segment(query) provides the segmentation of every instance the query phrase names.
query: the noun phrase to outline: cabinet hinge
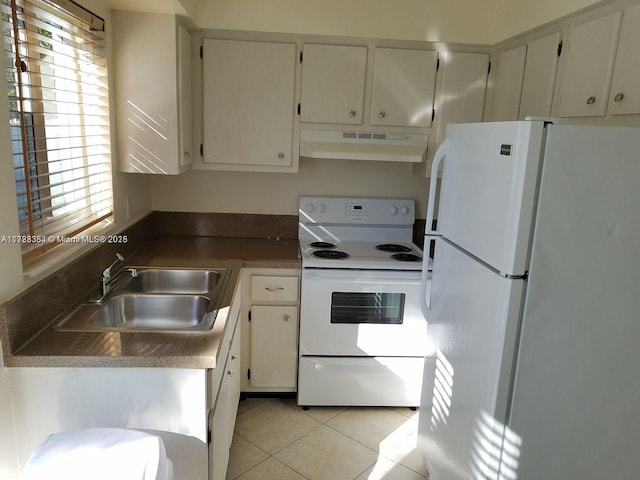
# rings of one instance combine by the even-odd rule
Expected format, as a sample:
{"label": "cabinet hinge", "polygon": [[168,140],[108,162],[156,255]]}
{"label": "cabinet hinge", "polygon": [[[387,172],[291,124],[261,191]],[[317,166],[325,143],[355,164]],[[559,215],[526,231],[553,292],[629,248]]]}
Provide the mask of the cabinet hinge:
{"label": "cabinet hinge", "polygon": [[489,75],[491,71],[492,65],[490,61],[488,64],[487,76],[488,75]]}
{"label": "cabinet hinge", "polygon": [[208,445],[211,444],[212,438],[211,430],[209,428],[207,431],[207,443]]}
{"label": "cabinet hinge", "polygon": [[298,103],[297,108],[297,114],[300,115],[301,113],[301,105],[302,104]]}
{"label": "cabinet hinge", "polygon": [[247,377],[250,381],[251,377],[251,370],[249,369],[247,369]]}
{"label": "cabinet hinge", "polygon": [[557,55],[560,56],[561,56],[563,44],[562,40],[561,42],[559,42],[557,50]]}
{"label": "cabinet hinge", "polygon": [[203,59],[203,47],[201,44],[199,51],[200,58]]}
{"label": "cabinet hinge", "polygon": [[200,149],[199,147],[200,153],[201,158],[203,155],[203,144],[200,144]]}
{"label": "cabinet hinge", "polygon": [[441,59],[437,58],[436,67],[436,71],[439,71],[440,64],[440,60]]}
{"label": "cabinet hinge", "polygon": [[433,122],[435,118],[435,109],[432,109],[432,116],[431,121]]}
{"label": "cabinet hinge", "polygon": [[303,61],[303,52],[301,49],[299,56],[299,62],[302,63]]}

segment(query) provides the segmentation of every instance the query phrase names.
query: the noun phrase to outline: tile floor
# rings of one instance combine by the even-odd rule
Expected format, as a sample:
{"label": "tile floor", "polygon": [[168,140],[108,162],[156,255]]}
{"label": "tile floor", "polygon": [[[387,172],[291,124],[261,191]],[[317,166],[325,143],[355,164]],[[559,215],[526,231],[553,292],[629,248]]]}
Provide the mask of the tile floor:
{"label": "tile floor", "polygon": [[429,478],[421,457],[416,448],[417,412],[407,408],[325,407],[314,407],[306,411],[296,405],[294,399],[284,398],[249,398],[240,402],[226,480],[424,480]]}

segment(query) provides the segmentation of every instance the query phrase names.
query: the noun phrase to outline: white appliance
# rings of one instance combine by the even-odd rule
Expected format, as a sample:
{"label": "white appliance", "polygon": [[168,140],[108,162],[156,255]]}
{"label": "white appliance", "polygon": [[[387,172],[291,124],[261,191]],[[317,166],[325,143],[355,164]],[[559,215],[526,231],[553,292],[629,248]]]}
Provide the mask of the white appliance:
{"label": "white appliance", "polygon": [[426,241],[436,241],[430,294],[422,294],[424,311],[429,317],[429,351],[425,363],[418,443],[433,480],[474,479],[572,479],[637,478],[640,467],[637,452],[640,440],[640,283],[637,278],[640,266],[640,128],[549,125],[541,121],[514,122],[448,125],[446,139],[434,160],[427,225],[431,225],[438,164],[443,162],[437,232],[427,232]]}
{"label": "white appliance", "polygon": [[299,201],[299,240],[302,259],[298,399],[299,405],[341,405],[418,406],[420,399],[423,360],[426,349],[426,324],[419,306],[422,252],[412,241],[415,216],[414,200],[408,199],[301,197]]}

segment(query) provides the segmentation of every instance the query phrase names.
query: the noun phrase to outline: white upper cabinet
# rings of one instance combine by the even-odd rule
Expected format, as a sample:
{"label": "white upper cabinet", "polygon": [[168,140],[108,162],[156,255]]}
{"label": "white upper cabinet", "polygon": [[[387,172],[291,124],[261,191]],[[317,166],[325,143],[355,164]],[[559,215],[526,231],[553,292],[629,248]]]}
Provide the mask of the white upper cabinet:
{"label": "white upper cabinet", "polygon": [[552,104],[558,64],[561,39],[561,32],[556,32],[532,41],[528,44],[519,112],[519,118],[523,119],[528,116],[536,116],[547,117],[551,115]]}
{"label": "white upper cabinet", "polygon": [[582,23],[574,25],[569,32],[569,38],[559,95],[558,115],[568,117],[591,116],[600,116],[605,115],[608,101],[616,49],[622,16],[622,12],[616,12]]}
{"label": "white upper cabinet", "polygon": [[624,13],[610,92],[608,112],[612,114],[629,114],[640,113],[640,54],[638,50],[640,43],[640,4],[624,9]]}
{"label": "white upper cabinet", "polygon": [[519,108],[521,96],[527,49],[526,44],[518,47],[502,52],[498,58],[493,101],[493,108],[491,118],[495,121],[501,121],[518,120]]}
{"label": "white upper cabinet", "polygon": [[438,54],[434,51],[384,48],[375,48],[370,114],[369,123],[373,125],[429,127],[431,123],[433,107],[433,101]]}
{"label": "white upper cabinet", "polygon": [[296,45],[292,43],[283,43],[219,39],[203,39],[203,163],[209,168],[226,170],[277,171],[296,171],[298,158],[293,155],[293,134]]}
{"label": "white upper cabinet", "polygon": [[[431,123],[438,54],[434,51],[410,49],[376,47],[333,45],[305,44],[303,48],[300,121],[333,124],[405,127],[429,127]],[[367,79],[371,79],[370,102],[368,96]]]}
{"label": "white upper cabinet", "polygon": [[125,172],[159,174],[178,174],[188,169],[192,158],[191,143],[191,80],[190,35],[188,30],[178,25],[176,16],[171,15],[116,11],[113,14],[114,76],[117,129],[117,146],[119,170]]}
{"label": "white upper cabinet", "polygon": [[479,122],[483,120],[485,97],[489,68],[489,55],[477,53],[447,52],[442,54],[440,65],[442,77],[436,99],[436,109],[435,118],[437,126],[437,142],[438,144],[445,138],[446,125],[450,123],[458,123]]}
{"label": "white upper cabinet", "polygon": [[363,120],[366,69],[367,65],[367,48],[358,46],[304,44],[303,49],[303,60],[301,106],[300,120],[304,122],[313,122],[343,124],[361,124]]}

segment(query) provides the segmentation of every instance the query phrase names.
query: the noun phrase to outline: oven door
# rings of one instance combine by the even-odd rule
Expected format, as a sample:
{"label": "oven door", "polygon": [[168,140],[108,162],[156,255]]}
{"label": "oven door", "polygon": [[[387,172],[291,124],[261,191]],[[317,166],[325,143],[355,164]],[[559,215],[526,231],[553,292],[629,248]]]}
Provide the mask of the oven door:
{"label": "oven door", "polygon": [[300,355],[333,356],[424,356],[427,350],[426,333],[427,325],[419,307],[420,271],[347,270],[304,269],[302,274],[301,289],[300,336]]}

